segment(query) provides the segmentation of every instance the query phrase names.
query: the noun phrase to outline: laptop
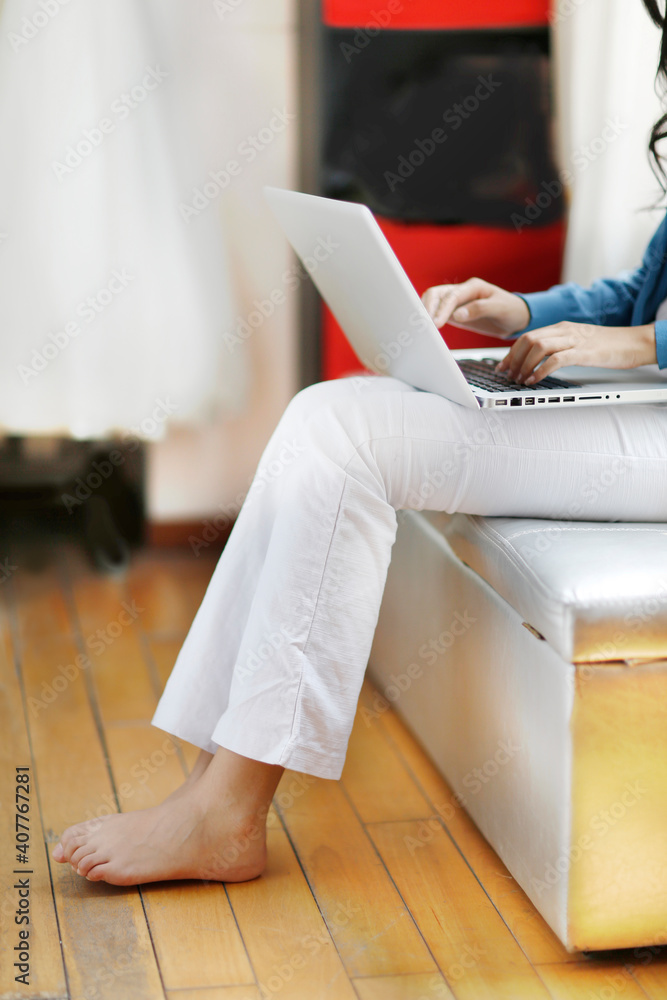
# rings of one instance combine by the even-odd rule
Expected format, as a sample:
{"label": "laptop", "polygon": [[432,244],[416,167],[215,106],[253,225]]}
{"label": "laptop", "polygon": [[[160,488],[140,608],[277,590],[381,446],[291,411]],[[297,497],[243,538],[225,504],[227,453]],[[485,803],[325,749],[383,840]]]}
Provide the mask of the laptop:
{"label": "laptop", "polygon": [[667,377],[654,364],[629,370],[569,366],[527,388],[494,371],[495,364],[507,353],[508,347],[450,351],[368,207],[360,204],[313,196],[265,186],[265,196],[284,233],[343,330],[363,367],[374,373],[398,378],[418,389],[433,392],[467,407],[533,407],[600,405],[667,401]]}

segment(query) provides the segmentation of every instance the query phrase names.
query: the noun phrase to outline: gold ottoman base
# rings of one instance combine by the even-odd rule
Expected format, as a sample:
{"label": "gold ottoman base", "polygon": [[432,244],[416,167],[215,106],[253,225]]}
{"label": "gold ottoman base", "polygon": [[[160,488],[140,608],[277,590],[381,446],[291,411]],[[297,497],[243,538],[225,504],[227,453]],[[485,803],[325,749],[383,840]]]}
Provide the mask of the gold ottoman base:
{"label": "gold ottoman base", "polygon": [[[440,531],[423,514],[403,512],[370,661],[371,677],[414,731],[485,837],[566,947],[572,951],[646,946],[667,943],[667,660],[639,663],[575,663],[565,661],[493,588],[454,554]],[[411,678],[410,684],[396,685],[399,676]]]}
{"label": "gold ottoman base", "polygon": [[632,665],[577,665],[575,676],[575,693],[571,724],[572,752],[572,795],[571,864],[569,875],[568,939],[572,947],[585,950],[664,944],[667,940],[667,661]]}

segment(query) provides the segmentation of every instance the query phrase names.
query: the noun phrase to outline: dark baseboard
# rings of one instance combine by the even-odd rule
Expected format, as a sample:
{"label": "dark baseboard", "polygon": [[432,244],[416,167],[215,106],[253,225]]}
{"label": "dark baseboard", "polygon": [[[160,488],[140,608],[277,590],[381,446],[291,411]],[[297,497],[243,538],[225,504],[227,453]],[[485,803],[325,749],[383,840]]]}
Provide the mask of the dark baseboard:
{"label": "dark baseboard", "polygon": [[160,548],[187,548],[196,553],[203,552],[209,552],[214,553],[222,551],[233,527],[233,521],[225,526],[213,529],[205,519],[198,520],[154,522],[148,521],[146,525],[146,544],[151,547]]}

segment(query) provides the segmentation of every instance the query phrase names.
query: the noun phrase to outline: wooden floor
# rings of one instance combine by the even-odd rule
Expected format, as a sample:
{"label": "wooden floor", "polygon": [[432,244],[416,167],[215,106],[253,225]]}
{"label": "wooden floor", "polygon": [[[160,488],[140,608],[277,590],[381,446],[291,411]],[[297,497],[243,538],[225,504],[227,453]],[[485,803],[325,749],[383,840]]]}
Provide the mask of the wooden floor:
{"label": "wooden floor", "polygon": [[[142,808],[158,802],[181,781],[197,755],[193,747],[174,745],[148,722],[214,566],[210,558],[182,553],[142,552],[122,579],[95,575],[73,545],[56,545],[45,566],[34,567],[35,551],[18,552],[3,567],[0,599],[3,609],[0,657],[0,829],[1,835],[0,996],[116,1000],[255,1000],[266,997],[344,1000],[470,1000],[667,999],[667,952],[640,951],[590,956],[567,954],[461,809],[444,808],[452,793],[392,711],[366,722],[358,717],[341,783],[285,773],[270,818],[268,871],[258,880],[240,885],[172,883],[125,889],[90,883],[50,860],[49,849],[67,824],[111,810]],[[30,878],[30,986],[16,982],[18,880]],[[30,864],[18,860],[14,803],[16,767],[30,767]]]}

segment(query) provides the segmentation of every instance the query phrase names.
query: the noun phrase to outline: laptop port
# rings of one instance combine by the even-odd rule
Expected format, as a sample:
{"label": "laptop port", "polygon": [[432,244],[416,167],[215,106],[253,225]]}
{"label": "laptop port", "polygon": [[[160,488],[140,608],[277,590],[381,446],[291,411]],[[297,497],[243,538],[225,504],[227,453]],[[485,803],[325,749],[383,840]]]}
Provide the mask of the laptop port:
{"label": "laptop port", "polygon": [[549,403],[557,403],[560,401],[560,397],[549,397],[548,400]]}
{"label": "laptop port", "polygon": [[537,402],[540,403],[545,403],[545,398],[541,397],[543,398],[538,398]]}
{"label": "laptop port", "polygon": [[510,405],[514,407],[515,406],[520,406],[522,405],[522,401],[521,397],[512,397],[510,401]]}
{"label": "laptop port", "polygon": [[526,397],[524,401],[524,405],[528,406],[529,405],[534,405],[535,403],[535,398],[533,397]]}
{"label": "laptop port", "polygon": [[573,396],[568,396],[570,397],[565,397],[563,398],[563,402],[571,402],[575,401],[575,397]]}
{"label": "laptop port", "polygon": [[603,397],[600,395],[596,395],[594,396],[579,396],[580,400],[595,400],[600,399]]}
{"label": "laptop port", "polygon": [[501,399],[503,400],[495,400],[495,406],[503,406],[507,405],[507,400],[505,399]]}

